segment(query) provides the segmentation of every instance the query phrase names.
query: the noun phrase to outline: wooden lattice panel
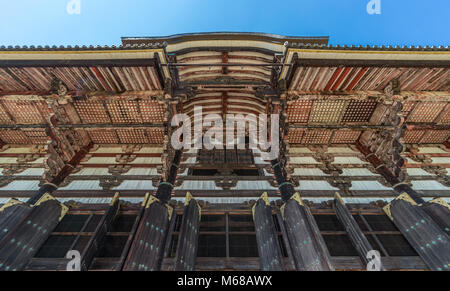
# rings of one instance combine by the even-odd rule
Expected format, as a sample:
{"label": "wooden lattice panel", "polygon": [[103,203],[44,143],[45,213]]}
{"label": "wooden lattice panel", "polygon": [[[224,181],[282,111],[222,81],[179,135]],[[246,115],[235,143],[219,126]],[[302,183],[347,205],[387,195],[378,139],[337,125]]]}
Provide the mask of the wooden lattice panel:
{"label": "wooden lattice panel", "polygon": [[45,109],[42,103],[38,102],[8,100],[4,100],[3,103],[6,109],[10,113],[17,124],[41,124],[45,122],[42,114],[39,109]]}
{"label": "wooden lattice panel", "polygon": [[146,136],[145,130],[141,129],[119,129],[116,131],[118,136],[121,143],[128,144],[141,144],[148,143],[148,139]]}
{"label": "wooden lattice panel", "polygon": [[406,132],[405,130],[404,139],[405,143],[419,143],[421,139],[425,132],[424,130],[407,130]]}
{"label": "wooden lattice panel", "polygon": [[343,111],[345,110],[347,103],[343,100],[337,100],[329,101],[323,100],[319,100],[314,102],[313,109],[310,118],[310,123],[329,124],[336,124],[340,122],[342,117]]}
{"label": "wooden lattice panel", "polygon": [[407,121],[410,122],[433,122],[438,116],[442,111],[446,103],[440,102],[422,102],[424,103],[419,103],[414,109],[409,116]]}
{"label": "wooden lattice panel", "polygon": [[302,140],[304,134],[304,130],[302,129],[290,129],[289,131],[289,135],[288,137],[289,143],[294,144],[299,144],[303,141]]}
{"label": "wooden lattice panel", "polygon": [[116,101],[110,101],[106,103],[107,108],[110,116],[113,123],[142,123],[142,120],[137,101],[131,100],[120,100]]}
{"label": "wooden lattice panel", "polygon": [[20,130],[1,130],[0,133],[0,140],[7,144],[27,144],[30,142],[26,135]]}
{"label": "wooden lattice panel", "polygon": [[23,129],[23,133],[27,136],[32,144],[46,144],[49,139],[44,129]]}
{"label": "wooden lattice panel", "polygon": [[409,102],[403,102],[403,107],[401,113],[401,114],[406,117],[411,112],[414,107],[416,103],[417,102],[411,101]]}
{"label": "wooden lattice panel", "polygon": [[345,130],[339,130],[337,131],[336,131],[332,139],[331,143],[338,144],[344,143],[345,144],[351,144],[355,143],[361,134],[361,132],[359,131]]}
{"label": "wooden lattice panel", "polygon": [[91,139],[94,144],[118,144],[119,140],[115,131],[116,130],[89,130],[88,132]]}
{"label": "wooden lattice panel", "polygon": [[88,101],[80,100],[73,102],[74,106],[77,111],[79,116],[83,122],[87,124],[106,123],[112,123],[106,112],[105,105],[104,107],[103,101]]}
{"label": "wooden lattice panel", "polygon": [[11,119],[9,115],[7,113],[0,101],[0,123],[3,124],[12,124],[14,123]]}
{"label": "wooden lattice panel", "polygon": [[166,112],[166,108],[163,104],[159,104],[157,101],[151,100],[142,100],[138,102],[140,107],[143,123],[153,123],[162,124],[164,121],[164,117]]}
{"label": "wooden lattice panel", "polygon": [[306,131],[302,140],[302,143],[307,144],[327,144],[330,140],[332,134],[332,130],[313,130],[311,131]]}
{"label": "wooden lattice panel", "polygon": [[450,124],[450,105],[448,105],[438,122],[438,124]]}
{"label": "wooden lattice panel", "polygon": [[430,130],[429,132],[428,130],[422,138],[421,143],[442,143],[449,140],[450,131],[444,130]]}
{"label": "wooden lattice panel", "polygon": [[377,102],[368,100],[350,100],[349,104],[342,119],[342,122],[349,122],[347,123],[356,122],[368,122],[374,111],[377,105]]}
{"label": "wooden lattice panel", "polygon": [[301,123],[305,124],[309,122],[308,121],[313,104],[313,100],[297,100],[289,104],[287,111],[288,112],[289,122],[294,123]]}
{"label": "wooden lattice panel", "polygon": [[163,144],[164,142],[164,130],[159,128],[154,128],[156,129],[148,129],[147,132],[148,139],[150,144]]}

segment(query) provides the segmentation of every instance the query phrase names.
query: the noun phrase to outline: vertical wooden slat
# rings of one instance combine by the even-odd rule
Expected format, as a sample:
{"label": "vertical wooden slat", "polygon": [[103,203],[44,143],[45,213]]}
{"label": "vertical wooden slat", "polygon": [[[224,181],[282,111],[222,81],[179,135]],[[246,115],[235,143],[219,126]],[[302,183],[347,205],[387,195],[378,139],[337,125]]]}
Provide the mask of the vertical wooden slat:
{"label": "vertical wooden slat", "polygon": [[439,271],[450,270],[450,238],[433,220],[407,193],[403,193],[385,207],[384,210],[411,245],[425,262],[430,269]]}
{"label": "vertical wooden slat", "polygon": [[119,271],[123,269],[124,265],[135,236],[141,220],[142,218],[148,202],[149,196],[150,198],[150,193],[146,193],[140,209],[135,221],[133,225],[128,238],[121,255],[118,263],[115,269],[113,270],[118,271]]}
{"label": "vertical wooden slat", "polygon": [[279,271],[283,270],[282,257],[275,227],[272,215],[272,210],[269,202],[267,193],[264,193],[255,204],[252,209],[256,235],[261,271]]}
{"label": "vertical wooden slat", "polygon": [[302,201],[299,194],[295,193],[281,208],[286,228],[289,241],[291,246],[295,264],[298,271],[334,271],[334,267],[331,260],[331,257],[317,225],[308,207]]}
{"label": "vertical wooden slat", "polygon": [[96,228],[92,236],[85,247],[81,255],[81,271],[87,271],[95,255],[103,245],[105,240],[106,235],[110,230],[119,210],[120,206],[119,193],[116,193],[114,197],[99,223]]}
{"label": "vertical wooden slat", "polygon": [[[358,254],[365,266],[369,265],[369,261],[367,258],[369,251],[374,250],[348,209],[340,195],[336,193],[334,201],[334,206],[336,213],[338,219],[344,227],[350,239]],[[381,264],[380,270],[384,270],[384,268]]]}
{"label": "vertical wooden slat", "polygon": [[62,204],[49,194],[45,194],[33,207],[26,217],[23,218],[15,228],[4,237],[0,243],[0,270],[12,271],[15,270],[22,270],[35,254],[50,235],[54,229],[68,211],[68,207]]}
{"label": "vertical wooden slat", "polygon": [[179,236],[175,262],[175,271],[193,271],[195,268],[196,257],[197,257],[199,231],[201,215],[201,209],[198,203],[188,191],[186,198],[183,217]]}
{"label": "vertical wooden slat", "polygon": [[150,196],[145,212],[141,221],[126,261],[123,270],[128,271],[156,271],[160,270],[163,256],[166,237],[167,232],[172,215],[173,210],[169,205],[161,203],[159,199],[154,196]]}

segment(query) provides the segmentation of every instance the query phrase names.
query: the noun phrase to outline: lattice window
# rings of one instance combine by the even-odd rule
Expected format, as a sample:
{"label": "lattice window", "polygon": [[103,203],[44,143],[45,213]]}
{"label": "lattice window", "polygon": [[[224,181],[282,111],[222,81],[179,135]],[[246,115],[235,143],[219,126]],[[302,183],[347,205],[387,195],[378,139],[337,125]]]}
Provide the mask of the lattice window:
{"label": "lattice window", "polygon": [[44,129],[32,129],[34,130],[27,129],[23,129],[23,133],[28,137],[32,144],[46,144],[49,138],[46,133]]}
{"label": "lattice window", "polygon": [[166,109],[164,105],[152,100],[140,100],[139,103],[143,122],[146,123],[156,123],[161,124],[164,122],[164,118],[166,111]]}
{"label": "lattice window", "polygon": [[148,139],[145,134],[145,131],[142,129],[118,129],[117,132],[119,138],[121,142],[121,143],[130,144],[139,144],[148,143]]}
{"label": "lattice window", "polygon": [[110,123],[111,121],[107,114],[104,106],[102,101],[75,101],[73,104],[78,113],[78,114],[83,122],[88,124],[105,123]]}
{"label": "lattice window", "polygon": [[150,144],[163,144],[164,142],[164,130],[159,128],[155,128],[157,129],[148,129],[147,132],[148,139]]}
{"label": "lattice window", "polygon": [[94,144],[118,144],[119,140],[115,131],[113,130],[89,130],[88,132],[91,139]]}
{"label": "lattice window", "polygon": [[314,101],[314,104],[310,119],[310,123],[333,124],[339,123],[341,121],[341,117],[343,112],[346,108],[346,101],[342,100],[326,101],[324,100]]}
{"label": "lattice window", "polygon": [[28,144],[29,140],[25,134],[20,130],[3,130],[1,131],[0,132],[0,138],[4,143],[9,144]]}
{"label": "lattice window", "polygon": [[296,144],[302,143],[301,142],[304,134],[304,130],[302,129],[290,129],[288,139],[289,139],[289,143]]}
{"label": "lattice window", "polygon": [[129,100],[120,100],[118,101],[111,101],[106,103],[109,113],[113,123],[142,123],[141,113],[139,111],[138,105],[137,101]]}
{"label": "lattice window", "polygon": [[410,115],[409,114],[408,121],[411,122],[433,122],[438,116],[443,109],[446,104],[441,102],[438,103],[434,102],[425,102],[417,105]]}
{"label": "lattice window", "polygon": [[344,143],[355,143],[361,134],[361,132],[360,131],[344,130],[338,130],[340,131],[336,131],[332,140],[331,143],[339,144]]}
{"label": "lattice window", "polygon": [[431,130],[426,132],[421,141],[421,143],[442,143],[448,140],[450,131],[444,130]]}
{"label": "lattice window", "polygon": [[311,100],[298,100],[289,104],[287,111],[289,118],[289,122],[294,123],[307,123],[310,115],[311,110],[313,105],[313,101]]}
{"label": "lattice window", "polygon": [[332,131],[328,130],[315,130],[313,131],[306,131],[304,136],[303,139],[302,143],[307,144],[327,144],[329,141],[331,137]]}
{"label": "lattice window", "polygon": [[421,139],[425,132],[426,131],[420,130],[406,130],[404,135],[404,139],[405,143],[419,143]]}
{"label": "lattice window", "polygon": [[373,101],[365,100],[350,100],[350,102],[347,108],[343,117],[342,122],[368,122],[374,111],[377,105],[377,102]]}
{"label": "lattice window", "polygon": [[5,107],[12,116],[16,123],[21,124],[40,124],[44,123],[44,120],[40,111],[39,112],[39,108],[44,108],[40,102],[21,101],[5,100],[3,103]]}

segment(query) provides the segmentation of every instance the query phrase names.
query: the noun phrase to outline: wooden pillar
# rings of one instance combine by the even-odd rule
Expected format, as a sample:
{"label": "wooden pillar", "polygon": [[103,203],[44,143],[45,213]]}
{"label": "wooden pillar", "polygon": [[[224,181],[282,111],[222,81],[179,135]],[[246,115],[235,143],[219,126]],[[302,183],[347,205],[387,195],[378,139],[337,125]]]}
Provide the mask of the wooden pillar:
{"label": "wooden pillar", "polygon": [[188,191],[184,206],[184,210],[176,254],[175,263],[175,271],[194,271],[197,254],[200,223],[201,215],[201,209],[198,203]]}
{"label": "wooden pillar", "polygon": [[436,223],[438,224],[440,228],[448,234],[448,230],[450,229],[450,212],[448,208],[442,203],[432,203],[434,204],[427,203],[421,198],[419,194],[408,185],[401,182],[398,178],[393,175],[376,155],[370,152],[370,150],[359,142],[355,144],[360,151],[366,158],[376,169],[380,175],[384,177],[388,183],[390,183],[395,191],[400,194],[407,193],[410,198],[417,204],[421,206],[432,219]]}
{"label": "wooden pillar", "polygon": [[[25,203],[19,201],[15,199],[12,199],[5,204],[0,211],[0,222],[1,228],[0,237],[0,241],[9,233],[15,230],[19,227],[21,227],[21,222],[28,216],[33,209],[32,205],[35,204],[45,196],[56,190],[58,186],[71,172],[79,163],[89,151],[93,144],[89,144],[88,146],[84,147],[78,152],[75,155],[50,182],[45,184]],[[49,215],[44,212],[38,212],[45,217]],[[49,235],[53,229],[48,229],[47,235]],[[38,216],[33,219],[39,220]]]}
{"label": "wooden pillar", "polygon": [[123,270],[128,271],[158,271],[160,270],[163,257],[166,235],[169,227],[169,223],[172,217],[173,209],[168,205],[152,195],[151,195],[146,207],[145,211],[137,231],[125,264]]}
{"label": "wooden pillar", "polygon": [[21,221],[23,217],[27,216],[32,209],[33,208],[29,205],[14,198],[10,200],[4,205],[0,209],[0,242],[11,230],[13,228]]}
{"label": "wooden pillar", "polygon": [[253,218],[254,222],[260,263],[260,267],[262,271],[283,271],[282,257],[275,227],[272,215],[272,210],[269,202],[267,193],[264,193],[252,208]]}
{"label": "wooden pillar", "polygon": [[334,269],[329,252],[317,225],[308,207],[302,201],[299,194],[295,193],[281,208],[281,210],[286,227],[287,233],[292,250],[296,269],[300,271],[334,271]]}
{"label": "wooden pillar", "polygon": [[446,233],[450,236],[450,221],[449,223],[450,215],[450,206],[446,201],[441,198],[437,198],[432,200],[421,205],[421,206],[425,211],[444,231]]}
{"label": "wooden pillar", "polygon": [[[334,203],[333,203],[336,213],[338,219],[344,227],[351,241],[364,265],[367,266],[369,262],[367,258],[369,251],[374,250],[350,212],[346,206],[344,202],[338,192],[335,195]],[[384,270],[382,264],[380,270]]]}
{"label": "wooden pillar", "polygon": [[430,269],[439,271],[444,270],[450,270],[450,238],[435,222],[407,193],[403,193],[385,207],[384,210],[400,231],[428,266]]}
{"label": "wooden pillar", "polygon": [[151,195],[138,228],[123,269],[127,271],[156,271],[160,270],[164,252],[164,248],[171,218],[173,210],[167,203],[171,198],[172,189],[175,182],[179,164],[180,163],[182,150],[175,151],[173,160],[169,170],[168,180],[160,183],[157,190],[155,196]]}
{"label": "wooden pillar", "polygon": [[20,223],[0,241],[0,270],[13,271],[23,270],[26,265],[34,256],[42,245],[50,235],[53,230],[62,219],[68,210],[68,207],[59,202],[49,194],[45,194],[33,207],[25,217],[21,218]]}
{"label": "wooden pillar", "polygon": [[297,270],[304,270],[311,271],[315,270],[326,271],[335,270],[331,261],[331,257],[322,237],[319,229],[308,207],[302,201],[299,194],[295,192],[294,186],[289,182],[286,181],[285,175],[280,163],[276,160],[271,161],[275,176],[278,183],[282,199],[285,203],[281,208],[282,214],[293,256],[295,264]]}
{"label": "wooden pillar", "polygon": [[110,231],[116,217],[120,208],[119,193],[116,193],[110,204],[96,228],[92,236],[85,247],[81,254],[81,271],[87,271],[93,260],[95,255],[104,244],[105,238],[108,232]]}
{"label": "wooden pillar", "polygon": [[146,208],[146,206],[150,197],[150,193],[146,193],[138,214],[130,232],[130,234],[125,245],[117,265],[114,269],[116,271],[121,271],[123,268],[130,249],[133,242],[142,217]]}

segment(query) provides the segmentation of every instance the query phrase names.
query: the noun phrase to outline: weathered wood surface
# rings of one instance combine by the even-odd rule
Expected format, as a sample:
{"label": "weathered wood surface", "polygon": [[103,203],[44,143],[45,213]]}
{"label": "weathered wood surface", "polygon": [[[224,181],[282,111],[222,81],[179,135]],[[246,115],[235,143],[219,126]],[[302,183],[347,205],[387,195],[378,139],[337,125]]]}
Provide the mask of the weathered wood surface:
{"label": "weathered wood surface", "polygon": [[15,199],[10,199],[0,210],[0,241],[13,229],[16,227],[23,217],[27,216],[32,209],[28,204],[19,201]]}
{"label": "weathered wood surface", "polygon": [[450,238],[434,221],[407,193],[403,193],[384,208],[384,210],[411,245],[416,251],[431,270],[450,270]]}
{"label": "weathered wood surface", "polygon": [[27,216],[10,232],[6,235],[0,243],[0,270],[12,271],[15,270],[22,270],[30,260],[38,251],[67,212],[68,208],[59,202],[49,194],[45,194],[34,206]]}
{"label": "weathered wood surface", "polygon": [[149,197],[150,199],[150,194],[146,193],[138,214],[134,223],[131,230],[126,243],[117,264],[114,268],[115,271],[121,271],[123,268],[127,257],[133,242],[141,220],[144,214]]}
{"label": "weathered wood surface", "polygon": [[425,203],[421,206],[424,210],[437,224],[447,235],[450,235],[450,207],[448,203],[441,198],[437,198]]}
{"label": "weathered wood surface", "polygon": [[111,229],[112,224],[117,216],[120,206],[119,193],[116,193],[111,203],[105,212],[103,216],[90,239],[81,254],[81,271],[87,271],[92,262],[93,259],[97,252],[100,250],[104,243],[106,235]]}
{"label": "weathered wood surface", "polygon": [[309,209],[302,201],[299,194],[297,193],[282,206],[282,211],[287,233],[297,271],[332,271],[334,268],[328,249],[317,225]]}
{"label": "weathered wood surface", "polygon": [[266,271],[279,271],[283,270],[282,259],[280,248],[275,227],[273,220],[271,207],[268,198],[267,193],[264,193],[253,207],[253,217],[255,228],[261,270]]}
{"label": "weathered wood surface", "polygon": [[[351,241],[364,265],[368,265],[369,261],[367,258],[367,254],[373,249],[371,245],[350,212],[346,206],[340,195],[337,192],[333,203],[336,213],[338,219],[344,227]],[[380,270],[384,270],[384,266],[380,266]]]}
{"label": "weathered wood surface", "polygon": [[166,204],[161,203],[156,197],[151,196],[146,207],[143,217],[141,221],[126,261],[123,270],[128,271],[156,271],[160,270],[169,223],[171,218],[173,209]]}
{"label": "weathered wood surface", "polygon": [[[225,258],[220,257],[216,258],[197,258],[196,267],[196,271],[232,270],[237,271],[259,271],[260,267],[259,258]],[[387,270],[425,270],[427,267],[419,257],[382,257],[381,260]],[[362,263],[359,257],[332,257],[331,259],[333,264],[336,268],[336,270],[349,271],[365,271],[366,267]],[[165,258],[163,262],[162,269],[164,271],[174,270],[173,269],[174,258]],[[288,264],[287,259],[284,259],[284,263]]]}
{"label": "weathered wood surface", "polygon": [[188,192],[186,199],[183,216],[177,248],[175,263],[175,271],[193,271],[195,268],[195,263],[197,255],[198,245],[199,229],[200,227],[201,211],[200,207],[197,201]]}

